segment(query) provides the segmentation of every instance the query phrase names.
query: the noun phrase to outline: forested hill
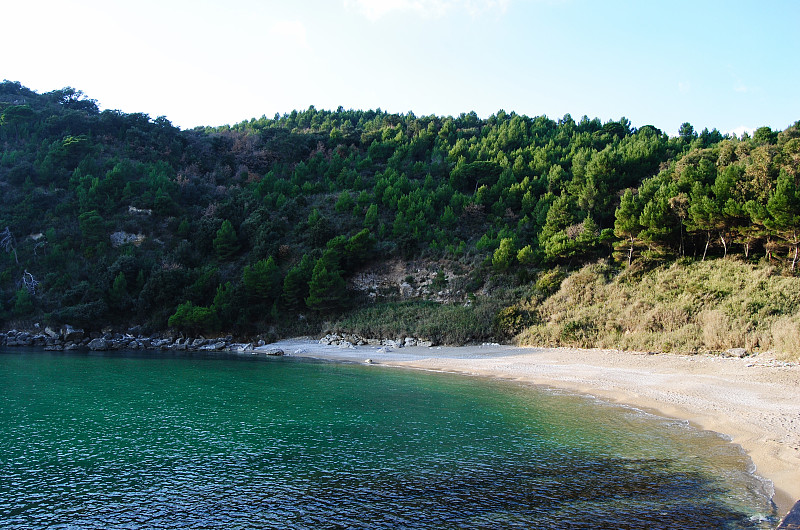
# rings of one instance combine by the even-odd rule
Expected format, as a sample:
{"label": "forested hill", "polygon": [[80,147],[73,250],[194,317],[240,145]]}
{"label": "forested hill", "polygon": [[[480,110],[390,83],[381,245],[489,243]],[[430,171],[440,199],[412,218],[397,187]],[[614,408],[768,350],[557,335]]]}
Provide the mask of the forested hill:
{"label": "forested hill", "polygon": [[482,121],[473,113],[444,117],[347,110],[308,110],[221,127],[181,131],[165,119],[98,109],[96,103],[70,87],[39,95],[16,82],[0,83],[0,324],[7,326],[28,322],[67,323],[92,329],[140,323],[156,330],[170,326],[187,331],[253,333],[271,326],[288,330],[296,322],[320,322],[371,299],[350,291],[354,273],[388,260],[421,260],[463,273],[465,294],[492,293],[486,286],[522,286],[548,267],[594,261],[613,255],[620,267],[636,261],[658,262],[687,256],[698,260],[736,253],[749,260],[768,259],[792,271],[796,265],[800,240],[800,121],[782,132],[763,127],[740,139],[684,124],[675,138],[647,124],[636,128],[625,118],[604,123],[597,119],[528,117],[502,111]]}

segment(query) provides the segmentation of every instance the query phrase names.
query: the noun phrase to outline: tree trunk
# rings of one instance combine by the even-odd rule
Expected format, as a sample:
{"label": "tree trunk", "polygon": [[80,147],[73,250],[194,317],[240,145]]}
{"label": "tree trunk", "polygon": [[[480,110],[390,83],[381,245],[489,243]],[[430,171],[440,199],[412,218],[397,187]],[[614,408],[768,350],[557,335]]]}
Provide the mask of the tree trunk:
{"label": "tree trunk", "polygon": [[795,244],[794,249],[794,255],[791,267],[791,270],[794,271],[798,260],[798,246],[799,245]]}
{"label": "tree trunk", "polygon": [[724,249],[724,253],[723,257],[725,258],[727,255],[727,245],[725,239],[722,235],[720,235],[720,239]]}
{"label": "tree trunk", "polygon": [[706,257],[710,241],[710,233],[711,232],[707,233],[707,238],[706,243],[704,249],[703,255],[701,261],[704,261]]}
{"label": "tree trunk", "polygon": [[629,249],[627,266],[630,267],[632,261],[632,257],[634,248],[634,240],[631,236],[630,241],[631,243]]}
{"label": "tree trunk", "polygon": [[745,241],[743,245],[744,247],[744,251],[746,259],[750,258],[749,257],[749,249],[750,243],[749,241]]}

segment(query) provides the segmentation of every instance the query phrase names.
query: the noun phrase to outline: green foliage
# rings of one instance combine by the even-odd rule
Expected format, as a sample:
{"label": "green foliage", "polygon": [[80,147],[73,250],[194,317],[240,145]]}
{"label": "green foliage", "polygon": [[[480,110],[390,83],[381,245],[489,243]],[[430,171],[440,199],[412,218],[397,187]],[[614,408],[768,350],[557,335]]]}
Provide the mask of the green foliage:
{"label": "green foliage", "polygon": [[174,314],[169,317],[168,322],[168,326],[193,333],[196,333],[212,329],[216,319],[216,314],[213,308],[199,306],[195,306],[189,301],[179,305]]}
{"label": "green foliage", "polygon": [[118,275],[114,279],[113,283],[107,294],[107,303],[112,309],[119,310],[125,310],[132,304],[128,292],[127,280],[124,272],[120,271]]}
{"label": "green foliage", "polygon": [[519,305],[513,305],[502,309],[498,312],[494,320],[494,333],[496,337],[502,340],[510,340],[535,322],[535,314]]}
{"label": "green foliage", "polygon": [[319,259],[314,266],[309,284],[309,295],[305,300],[306,304],[309,308],[322,313],[327,313],[335,310],[341,307],[344,302],[345,288],[345,283],[339,271],[335,269],[328,270],[323,259]]}
{"label": "green foliage", "polygon": [[283,302],[291,311],[300,311],[306,307],[306,299],[309,295],[309,283],[311,280],[315,265],[315,261],[307,254],[302,257],[300,262],[289,270],[286,275],[283,282]]}
{"label": "green foliage", "polygon": [[333,326],[334,330],[356,333],[366,337],[399,337],[410,336],[431,341],[436,344],[451,344],[458,345],[495,339],[495,318],[504,301],[503,296],[499,296],[493,299],[480,300],[470,307],[459,304],[443,304],[427,301],[414,301],[394,303],[384,303],[357,309],[345,315]]}
{"label": "green foliage", "polygon": [[512,264],[517,252],[514,248],[514,244],[512,238],[503,238],[500,242],[499,247],[494,252],[492,260],[492,263],[495,269],[499,271],[505,271]]}
{"label": "green foliage", "polygon": [[[673,259],[741,256],[796,270],[799,249],[797,160],[800,155],[800,121],[780,132],[761,126],[751,137],[736,138],[705,129],[698,134],[687,122],[673,139],[652,126],[634,127],[627,119],[613,120],[531,117],[501,112],[485,120],[472,113],[443,117],[370,111],[310,109],[221,127],[180,131],[165,119],[98,109],[97,104],[71,87],[40,95],[16,83],[2,82],[0,97],[0,181],[0,224],[17,237],[3,245],[0,290],[5,293],[5,319],[13,317],[18,276],[27,269],[43,282],[29,316],[57,318],[90,328],[143,322],[161,328],[181,302],[216,310],[215,328],[255,332],[280,304],[277,316],[290,322],[309,300],[318,311],[307,315],[309,321],[350,307],[361,299],[345,293],[341,283],[369,263],[399,259],[454,260],[467,269],[472,285],[482,285],[493,269],[504,272],[518,262],[517,280],[524,284],[534,268],[549,263],[574,267],[611,254],[630,265],[631,274]],[[314,293],[309,289],[318,259],[322,258],[327,275],[317,274]],[[136,241],[118,246],[108,237],[114,233]]]}
{"label": "green foliage", "polygon": [[353,209],[354,204],[355,204],[349,192],[343,190],[339,195],[335,205],[335,210],[340,213],[344,213],[349,211]]}
{"label": "green foliage", "polygon": [[258,261],[252,266],[245,266],[242,277],[242,281],[250,296],[270,305],[280,294],[282,286],[282,279],[278,268],[272,256],[267,259]]}
{"label": "green foliage", "polygon": [[14,299],[14,305],[12,309],[12,312],[15,317],[21,317],[30,315],[33,311],[34,308],[33,299],[28,290],[24,288],[21,288],[16,291]]}
{"label": "green foliage", "polygon": [[240,250],[240,245],[237,236],[232,224],[229,220],[224,220],[213,241],[213,245],[218,258],[222,261],[227,261]]}
{"label": "green foliage", "polygon": [[237,322],[240,308],[237,302],[233,286],[229,281],[224,284],[220,284],[217,288],[211,307],[216,315],[217,323],[224,329],[229,329]]}
{"label": "green foliage", "polygon": [[378,221],[378,208],[376,204],[371,204],[367,209],[363,225],[366,228],[373,230],[377,227]]}
{"label": "green foliage", "polygon": [[517,252],[517,261],[522,265],[530,265],[534,263],[535,259],[534,251],[530,245],[526,245]]}

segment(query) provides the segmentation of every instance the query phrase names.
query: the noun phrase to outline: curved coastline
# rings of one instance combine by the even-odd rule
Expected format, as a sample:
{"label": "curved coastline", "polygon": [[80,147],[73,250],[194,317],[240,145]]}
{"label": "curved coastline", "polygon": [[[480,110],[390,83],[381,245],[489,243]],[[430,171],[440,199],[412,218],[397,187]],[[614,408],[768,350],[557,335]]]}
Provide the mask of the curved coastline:
{"label": "curved coastline", "polygon": [[274,343],[289,355],[337,361],[362,362],[369,360],[374,364],[490,377],[553,387],[595,396],[609,402],[629,405],[664,416],[685,420],[697,427],[723,434],[742,447],[754,463],[758,475],[772,482],[774,489],[773,499],[781,515],[787,513],[800,497],[800,396],[800,365],[777,362],[765,356],[730,358],[707,355],[655,355],[646,353],[593,349],[515,347],[499,345],[448,347],[411,347],[387,351],[367,346],[349,348],[321,345],[308,339],[291,339]]}

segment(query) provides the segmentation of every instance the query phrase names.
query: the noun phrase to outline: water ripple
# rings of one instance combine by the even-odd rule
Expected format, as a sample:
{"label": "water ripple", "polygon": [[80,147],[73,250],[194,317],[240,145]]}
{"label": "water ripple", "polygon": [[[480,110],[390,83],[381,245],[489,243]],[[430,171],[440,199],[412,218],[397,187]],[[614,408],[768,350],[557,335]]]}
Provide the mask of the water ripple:
{"label": "water ripple", "polygon": [[747,472],[749,462],[740,451],[713,434],[692,430],[688,426],[570,397],[472,379],[335,365],[288,362],[243,363],[233,360],[159,359],[0,354],[0,386],[8,391],[0,399],[0,527],[15,529],[183,528],[770,528],[776,515],[759,482]]}

